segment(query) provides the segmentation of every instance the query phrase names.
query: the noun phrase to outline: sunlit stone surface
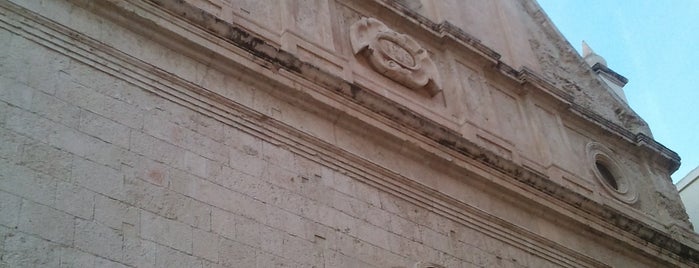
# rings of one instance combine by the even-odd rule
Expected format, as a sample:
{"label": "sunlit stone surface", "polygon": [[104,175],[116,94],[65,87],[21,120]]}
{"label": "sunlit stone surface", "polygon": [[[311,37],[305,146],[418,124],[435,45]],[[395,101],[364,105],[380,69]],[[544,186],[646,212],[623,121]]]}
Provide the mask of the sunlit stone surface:
{"label": "sunlit stone surface", "polygon": [[[0,267],[573,267],[697,267],[699,245],[669,174],[678,168],[679,156],[653,140],[648,128],[609,83],[609,70],[590,67],[560,34],[534,0],[422,0],[386,1],[288,0],[0,0]],[[375,31],[352,31],[354,24],[370,18]]]}

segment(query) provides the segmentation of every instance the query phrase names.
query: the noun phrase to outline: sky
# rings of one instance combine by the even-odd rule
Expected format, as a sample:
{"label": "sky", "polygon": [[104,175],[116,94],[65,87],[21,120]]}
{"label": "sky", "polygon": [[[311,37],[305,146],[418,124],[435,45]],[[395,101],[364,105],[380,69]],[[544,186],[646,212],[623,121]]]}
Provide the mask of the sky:
{"label": "sky", "polygon": [[699,66],[699,4],[699,0],[652,1],[648,0],[537,0],[541,6],[559,30],[581,54],[582,49],[581,44],[583,40],[598,54],[606,59],[608,67],[629,79],[624,91],[630,106],[649,124],[655,140],[679,154],[682,159],[681,167],[672,175],[673,182],[677,182],[699,165]]}

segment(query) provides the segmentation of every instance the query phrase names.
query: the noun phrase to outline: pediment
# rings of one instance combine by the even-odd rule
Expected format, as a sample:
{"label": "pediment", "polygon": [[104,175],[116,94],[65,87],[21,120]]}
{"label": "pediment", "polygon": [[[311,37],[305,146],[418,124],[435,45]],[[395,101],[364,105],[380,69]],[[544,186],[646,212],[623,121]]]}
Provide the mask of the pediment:
{"label": "pediment", "polygon": [[[588,65],[571,44],[558,30],[542,8],[533,0],[502,1],[480,0],[471,1],[449,0],[440,1],[420,0],[404,0],[398,2],[403,7],[417,16],[439,23],[453,25],[499,55],[499,60],[517,70],[529,70],[553,85],[571,95],[575,103],[634,133],[641,133],[651,136],[648,126],[631,108],[623,99],[617,96],[593,67]],[[573,40],[577,44],[578,40]]]}

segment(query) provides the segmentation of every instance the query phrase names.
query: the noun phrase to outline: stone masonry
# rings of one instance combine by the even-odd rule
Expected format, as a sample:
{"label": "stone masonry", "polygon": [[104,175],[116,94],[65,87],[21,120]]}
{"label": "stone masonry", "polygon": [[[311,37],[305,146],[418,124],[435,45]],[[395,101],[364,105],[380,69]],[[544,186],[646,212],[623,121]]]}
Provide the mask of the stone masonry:
{"label": "stone masonry", "polygon": [[[699,243],[669,176],[680,163],[676,154],[653,140],[645,124],[625,103],[617,101],[578,55],[574,55],[534,1],[425,1],[94,0],[0,0],[0,267],[618,267],[699,267]],[[608,167],[612,182],[606,181],[600,165]]]}

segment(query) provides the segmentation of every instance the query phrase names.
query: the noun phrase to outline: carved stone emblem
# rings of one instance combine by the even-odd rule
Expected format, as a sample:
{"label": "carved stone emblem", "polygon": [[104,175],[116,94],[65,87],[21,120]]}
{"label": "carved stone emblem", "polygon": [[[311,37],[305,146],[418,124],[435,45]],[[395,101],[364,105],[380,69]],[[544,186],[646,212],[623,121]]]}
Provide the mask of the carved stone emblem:
{"label": "carved stone emblem", "polygon": [[350,27],[350,37],[354,54],[361,54],[366,57],[374,70],[403,85],[414,90],[425,89],[431,97],[441,92],[441,84],[436,67],[426,50],[419,45],[416,41],[407,35],[395,32],[379,21],[373,18],[362,18]]}

